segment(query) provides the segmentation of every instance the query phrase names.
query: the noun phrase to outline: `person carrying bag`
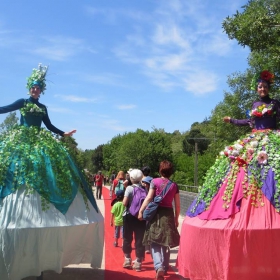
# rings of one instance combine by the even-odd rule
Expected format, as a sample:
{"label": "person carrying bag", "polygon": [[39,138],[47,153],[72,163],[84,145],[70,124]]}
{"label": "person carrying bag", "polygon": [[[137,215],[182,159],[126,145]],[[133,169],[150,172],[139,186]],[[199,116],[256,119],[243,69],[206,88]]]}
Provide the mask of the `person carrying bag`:
{"label": "person carrying bag", "polygon": [[160,194],[154,197],[153,201],[149,202],[146,208],[144,209],[143,214],[143,219],[149,222],[151,221],[157,212],[160,202],[163,200],[168,191],[170,187],[173,182],[170,180]]}
{"label": "person carrying bag", "polygon": [[[180,237],[177,228],[179,224],[180,205],[179,190],[178,185],[174,182],[170,181],[169,179],[173,173],[173,164],[166,160],[160,163],[159,172],[161,177],[152,180],[150,186],[148,194],[139,211],[138,218],[140,220],[144,220],[144,213],[146,210],[145,217],[146,219],[150,219],[146,224],[146,228],[143,240],[143,245],[150,246],[155,269],[156,271],[156,279],[164,280],[164,274],[169,270],[170,249],[179,245]],[[147,207],[150,202],[154,202],[148,208]],[[151,213],[157,213],[151,218]],[[175,214],[173,208],[173,203],[174,201]]]}

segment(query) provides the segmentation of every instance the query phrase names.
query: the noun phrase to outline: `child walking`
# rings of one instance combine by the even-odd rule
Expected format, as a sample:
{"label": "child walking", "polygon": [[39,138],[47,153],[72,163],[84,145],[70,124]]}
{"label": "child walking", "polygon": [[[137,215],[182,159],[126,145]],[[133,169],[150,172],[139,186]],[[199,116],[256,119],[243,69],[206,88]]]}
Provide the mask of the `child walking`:
{"label": "child walking", "polygon": [[114,242],[114,246],[117,247],[118,245],[118,239],[120,238],[120,234],[121,232],[121,237],[123,240],[123,213],[126,208],[123,204],[122,202],[124,197],[124,191],[122,190],[118,190],[116,193],[116,197],[115,202],[112,207],[111,212],[111,219],[110,223],[112,227],[113,225],[113,221],[115,225]]}

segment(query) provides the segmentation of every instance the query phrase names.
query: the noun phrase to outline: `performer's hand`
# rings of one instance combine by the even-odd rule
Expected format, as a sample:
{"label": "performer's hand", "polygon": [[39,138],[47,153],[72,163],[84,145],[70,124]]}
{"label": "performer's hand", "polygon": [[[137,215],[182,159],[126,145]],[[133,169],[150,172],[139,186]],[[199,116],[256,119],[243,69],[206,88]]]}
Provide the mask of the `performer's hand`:
{"label": "performer's hand", "polygon": [[73,130],[69,132],[65,132],[64,135],[65,136],[72,136],[75,132],[76,134],[76,130]]}
{"label": "performer's hand", "polygon": [[113,222],[110,222],[110,225],[113,226]]}
{"label": "performer's hand", "polygon": [[223,121],[227,123],[229,123],[231,119],[229,116],[227,116],[223,118]]}

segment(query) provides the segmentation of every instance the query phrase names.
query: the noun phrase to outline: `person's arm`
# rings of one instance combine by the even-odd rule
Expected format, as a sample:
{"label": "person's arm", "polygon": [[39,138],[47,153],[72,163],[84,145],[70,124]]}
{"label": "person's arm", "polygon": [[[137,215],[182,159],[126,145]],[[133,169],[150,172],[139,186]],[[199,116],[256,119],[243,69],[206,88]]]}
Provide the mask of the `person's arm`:
{"label": "person's arm", "polygon": [[150,188],[148,193],[139,211],[138,218],[139,220],[143,220],[143,212],[149,203],[150,202],[153,200],[155,192],[155,189],[154,188]]}
{"label": "person's arm", "polygon": [[231,117],[227,116],[223,118],[223,121],[227,123],[231,123],[238,126],[250,126],[251,124],[251,120],[249,119],[232,119]]}
{"label": "person's arm", "polygon": [[127,206],[128,205],[128,201],[129,201],[128,197],[125,196],[122,202],[124,206]]}
{"label": "person's arm", "polygon": [[133,188],[131,187],[129,187],[125,189],[124,198],[122,202],[125,207],[127,207],[129,202],[129,196],[132,195],[133,195]]}
{"label": "person's arm", "polygon": [[179,226],[179,222],[180,208],[180,200],[179,193],[176,193],[174,198],[175,208],[175,224],[177,228]]}
{"label": "person's arm", "polygon": [[13,103],[12,104],[0,107],[0,114],[8,113],[13,111],[21,109],[21,108],[25,106],[24,105],[25,99],[20,99],[18,100]]}
{"label": "person's arm", "polygon": [[50,120],[48,114],[47,109],[45,106],[46,113],[42,120],[43,120],[43,122],[47,128],[48,129],[54,133],[59,134],[61,136],[72,136],[76,131],[77,130],[68,131],[70,132],[65,132],[59,129],[52,124]]}
{"label": "person's arm", "polygon": [[113,226],[113,221],[114,217],[113,213],[111,213],[110,225]]}

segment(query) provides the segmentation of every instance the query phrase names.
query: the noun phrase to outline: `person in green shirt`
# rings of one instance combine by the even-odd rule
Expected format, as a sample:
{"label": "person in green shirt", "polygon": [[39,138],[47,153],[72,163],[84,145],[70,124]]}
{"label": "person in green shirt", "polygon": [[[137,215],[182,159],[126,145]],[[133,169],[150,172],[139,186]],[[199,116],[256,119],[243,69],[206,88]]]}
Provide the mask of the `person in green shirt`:
{"label": "person in green shirt", "polygon": [[118,190],[116,194],[116,201],[113,205],[111,211],[111,220],[110,222],[111,226],[115,225],[114,240],[114,246],[117,247],[118,245],[118,240],[120,236],[120,232],[121,233],[121,237],[123,240],[123,212],[124,212],[126,208],[123,204],[122,202],[124,197],[124,191],[122,190]]}

